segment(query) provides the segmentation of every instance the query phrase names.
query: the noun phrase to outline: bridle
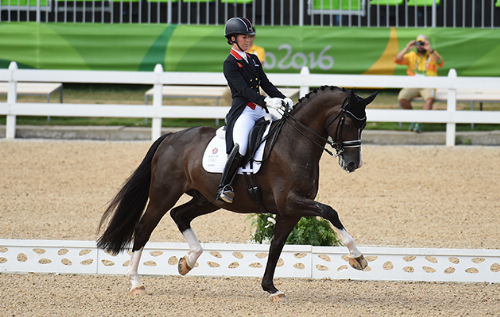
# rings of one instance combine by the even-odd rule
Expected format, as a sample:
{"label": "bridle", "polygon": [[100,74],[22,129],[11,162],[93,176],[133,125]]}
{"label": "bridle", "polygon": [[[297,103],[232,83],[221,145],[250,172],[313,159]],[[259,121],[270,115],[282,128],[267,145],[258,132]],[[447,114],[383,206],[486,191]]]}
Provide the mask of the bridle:
{"label": "bridle", "polygon": [[[347,115],[357,123],[356,126],[362,126],[362,122],[366,121],[366,116],[363,118],[357,118],[351,111],[347,110],[350,100],[350,94],[343,102],[340,112],[330,121],[326,127],[326,131],[334,121],[340,118],[336,128],[334,137],[331,141],[315,132],[300,122],[290,114],[287,106],[282,115],[283,121],[288,123],[297,130],[297,131],[330,155],[334,157],[338,157],[344,152],[345,148],[352,147],[361,147],[361,128],[358,127],[358,140],[343,141],[342,134],[345,122],[345,116]],[[321,139],[321,140],[335,149],[336,153],[335,155],[324,146],[320,144],[307,135],[298,127],[294,124],[298,124],[301,128],[306,130],[315,136]],[[337,142],[333,141],[337,139]]]}

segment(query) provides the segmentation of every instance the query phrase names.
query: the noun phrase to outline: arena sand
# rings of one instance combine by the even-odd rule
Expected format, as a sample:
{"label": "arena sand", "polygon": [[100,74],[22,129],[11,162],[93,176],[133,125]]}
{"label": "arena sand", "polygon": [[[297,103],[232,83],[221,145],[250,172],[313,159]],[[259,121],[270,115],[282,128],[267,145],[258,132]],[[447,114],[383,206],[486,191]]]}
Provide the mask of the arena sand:
{"label": "arena sand", "polygon": [[[421,283],[344,281],[280,278],[275,280],[277,287],[286,293],[291,302],[284,304],[272,304],[260,287],[260,278],[223,278],[179,276],[145,277],[143,281],[150,295],[137,298],[128,295],[129,282],[122,276],[56,275],[51,274],[0,274],[0,316],[250,316],[284,316],[299,315],[322,316],[385,316],[400,315],[431,316],[500,316],[500,284],[476,283]],[[500,147],[384,146],[362,146],[364,166],[353,174],[347,174],[339,168],[336,160],[327,155],[322,157],[319,200],[337,210],[344,224],[359,246],[387,246],[410,247],[500,249]],[[149,147],[150,142],[94,142],[90,141],[0,140],[0,239],[44,239],[95,240],[97,227],[104,208],[122,183],[138,165]],[[200,241],[246,243],[251,235],[250,223],[245,216],[222,210],[193,221],[193,227]],[[167,214],[152,235],[151,241],[184,242],[183,237]]]}

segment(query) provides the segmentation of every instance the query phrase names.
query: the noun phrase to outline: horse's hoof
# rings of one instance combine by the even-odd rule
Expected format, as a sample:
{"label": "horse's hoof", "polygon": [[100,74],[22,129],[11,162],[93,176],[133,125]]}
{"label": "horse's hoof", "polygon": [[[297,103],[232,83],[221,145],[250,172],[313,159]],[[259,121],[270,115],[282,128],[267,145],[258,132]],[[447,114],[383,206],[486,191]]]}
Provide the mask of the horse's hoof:
{"label": "horse's hoof", "polygon": [[271,293],[270,298],[273,303],[284,303],[288,302],[288,300],[283,292],[282,292],[279,291],[274,294],[272,294]]}
{"label": "horse's hoof", "polygon": [[178,271],[180,275],[185,275],[192,269],[188,264],[186,259],[186,255],[179,260],[178,267]]}
{"label": "horse's hoof", "polygon": [[147,295],[147,293],[144,286],[140,286],[135,288],[130,291],[133,296]]}
{"label": "horse's hoof", "polygon": [[368,265],[368,263],[362,254],[361,256],[354,258],[356,257],[348,257],[349,261],[349,263],[354,269],[361,270],[365,269]]}

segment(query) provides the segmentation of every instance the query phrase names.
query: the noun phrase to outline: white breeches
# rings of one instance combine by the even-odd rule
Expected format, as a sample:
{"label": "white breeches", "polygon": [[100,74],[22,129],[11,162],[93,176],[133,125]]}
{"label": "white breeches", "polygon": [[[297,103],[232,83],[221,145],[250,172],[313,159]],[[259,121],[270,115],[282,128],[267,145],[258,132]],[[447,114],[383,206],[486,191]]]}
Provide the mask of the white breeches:
{"label": "white breeches", "polygon": [[267,114],[265,110],[257,105],[253,111],[250,107],[246,106],[242,113],[236,121],[233,130],[233,144],[239,144],[239,152],[243,157],[246,153],[248,148],[248,140],[249,134],[254,125],[256,121],[263,117]]}

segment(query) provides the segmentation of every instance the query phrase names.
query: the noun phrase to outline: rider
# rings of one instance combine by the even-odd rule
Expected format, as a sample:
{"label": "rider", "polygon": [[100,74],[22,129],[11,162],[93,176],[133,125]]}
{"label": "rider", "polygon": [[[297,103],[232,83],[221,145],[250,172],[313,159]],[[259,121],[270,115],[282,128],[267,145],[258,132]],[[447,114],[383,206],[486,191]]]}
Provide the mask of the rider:
{"label": "rider", "polygon": [[[243,157],[247,151],[249,133],[256,121],[268,114],[267,106],[278,109],[287,104],[290,110],[293,106],[293,101],[285,96],[269,81],[257,56],[245,52],[250,48],[251,38],[255,34],[252,24],[246,17],[235,17],[228,20],[225,26],[225,37],[232,48],[229,55],[223,65],[223,72],[231,91],[232,99],[232,105],[226,117],[226,148],[228,157],[217,192],[216,204],[221,205],[225,202],[232,203],[235,194],[232,184]],[[266,97],[259,94],[259,85],[270,96]]]}

